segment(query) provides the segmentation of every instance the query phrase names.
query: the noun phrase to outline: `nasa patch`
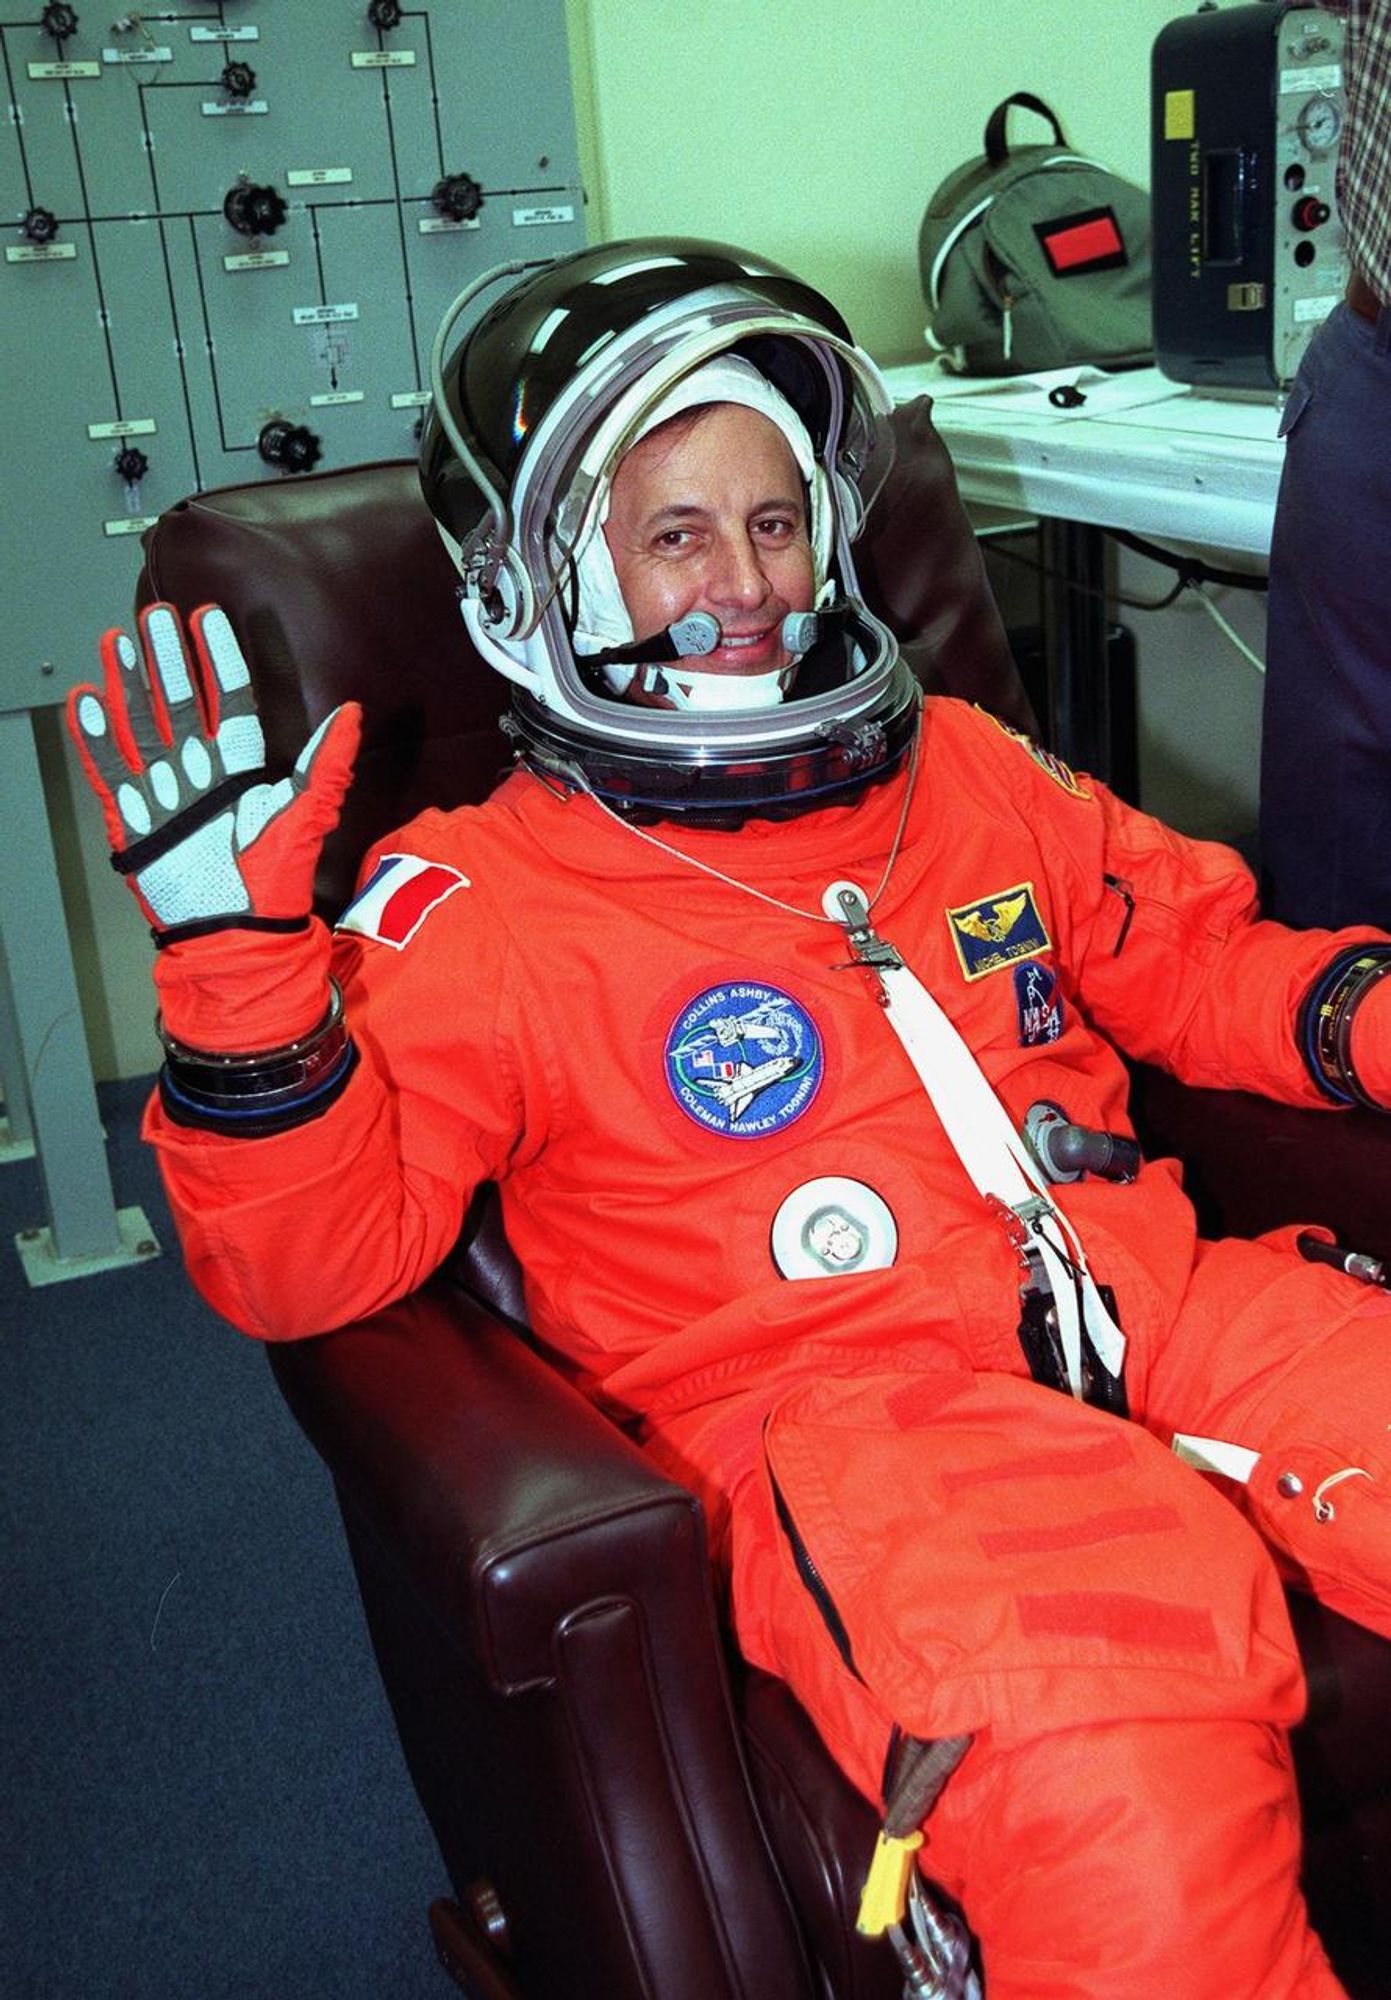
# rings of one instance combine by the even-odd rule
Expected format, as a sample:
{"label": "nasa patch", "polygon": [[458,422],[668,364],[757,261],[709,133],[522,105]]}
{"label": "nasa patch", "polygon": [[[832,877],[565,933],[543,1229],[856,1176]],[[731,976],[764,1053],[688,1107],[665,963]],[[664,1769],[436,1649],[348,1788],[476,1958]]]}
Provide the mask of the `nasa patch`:
{"label": "nasa patch", "polygon": [[1052,969],[1034,960],[1015,966],[1013,977],[1018,1013],[1020,1047],[1042,1046],[1058,1040],[1063,1029],[1063,1006],[1057,991],[1057,975]]}
{"label": "nasa patch", "polygon": [[806,1010],[782,990],[756,982],[732,982],[705,989],[683,1008],[669,1030],[664,1049],[665,1074],[672,1094],[683,1113],[709,1132],[737,1138],[763,1137],[780,1131],[806,1113],[820,1085],[825,1064],[821,1036]]}

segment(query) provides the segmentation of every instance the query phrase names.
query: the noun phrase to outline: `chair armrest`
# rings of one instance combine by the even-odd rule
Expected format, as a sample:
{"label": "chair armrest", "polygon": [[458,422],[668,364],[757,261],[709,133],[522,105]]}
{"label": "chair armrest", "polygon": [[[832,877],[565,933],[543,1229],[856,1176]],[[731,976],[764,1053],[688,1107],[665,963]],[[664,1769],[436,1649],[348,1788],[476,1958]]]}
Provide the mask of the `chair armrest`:
{"label": "chair armrest", "polygon": [[1177,1155],[1184,1164],[1185,1186],[1196,1207],[1205,1236],[1251,1236],[1287,1223],[1322,1223],[1345,1245],[1391,1261],[1391,1116],[1360,1109],[1343,1112],[1288,1107],[1250,1094],[1193,1088],[1141,1064],[1135,1068],[1132,1109],[1147,1155]]}
{"label": "chair armrest", "polygon": [[339,1332],[270,1349],[273,1372],[297,1419],[331,1470],[343,1499],[393,1553],[438,1620],[466,1648],[497,1693],[514,1693],[554,1677],[556,1634],[567,1621],[601,1601],[640,1602],[675,1615],[683,1591],[696,1587],[699,1621],[708,1627],[713,1617],[702,1514],[694,1496],[662,1475],[625,1436],[485,1307],[442,1278],[411,1297]]}
{"label": "chair armrest", "polygon": [[667,1477],[486,1306],[441,1277],[412,1297],[343,1331],[270,1349],[279,1388],[335,1478],[373,1641],[408,1764],[458,1895],[486,1876],[509,1916],[518,1991],[564,1993],[580,2000],[728,2000],[756,1992],[809,2000],[817,1984],[753,1804],[734,1717],[699,1502]]}

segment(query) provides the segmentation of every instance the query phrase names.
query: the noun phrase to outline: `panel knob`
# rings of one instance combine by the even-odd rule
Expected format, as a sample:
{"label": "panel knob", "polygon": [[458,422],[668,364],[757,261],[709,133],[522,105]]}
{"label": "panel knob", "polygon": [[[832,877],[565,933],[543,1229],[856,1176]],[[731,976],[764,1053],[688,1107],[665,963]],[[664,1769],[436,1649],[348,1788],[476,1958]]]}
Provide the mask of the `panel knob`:
{"label": "panel knob", "polygon": [[50,4],[45,5],[42,12],[41,25],[44,31],[60,43],[75,33],[78,25],[78,17],[73,7],[62,0],[50,0]]}
{"label": "panel knob", "polygon": [[235,60],[227,63],[221,72],[220,81],[226,95],[235,100],[244,100],[249,98],[255,90],[257,80],[255,71],[246,62]]}
{"label": "panel knob", "polygon": [[440,214],[455,222],[471,220],[478,213],[483,201],[483,191],[479,183],[467,173],[446,175],[437,182],[431,193],[431,202]]}
{"label": "panel knob", "polygon": [[264,461],[288,473],[309,472],[322,456],[321,439],[304,426],[291,424],[286,419],[275,419],[265,425],[258,436],[257,451]]}
{"label": "panel knob", "polygon": [[257,186],[243,180],[230,190],[224,199],[223,210],[226,220],[237,233],[250,237],[273,235],[286,221],[287,209],[284,199],[273,186]]}
{"label": "panel knob", "polygon": [[21,224],[21,232],[27,241],[40,245],[52,242],[58,234],[58,221],[53,212],[41,207],[32,207],[25,215]]}
{"label": "panel knob", "polygon": [[1316,229],[1329,220],[1331,211],[1328,204],[1315,195],[1305,195],[1296,202],[1293,213],[1293,221],[1296,229],[1307,232]]}

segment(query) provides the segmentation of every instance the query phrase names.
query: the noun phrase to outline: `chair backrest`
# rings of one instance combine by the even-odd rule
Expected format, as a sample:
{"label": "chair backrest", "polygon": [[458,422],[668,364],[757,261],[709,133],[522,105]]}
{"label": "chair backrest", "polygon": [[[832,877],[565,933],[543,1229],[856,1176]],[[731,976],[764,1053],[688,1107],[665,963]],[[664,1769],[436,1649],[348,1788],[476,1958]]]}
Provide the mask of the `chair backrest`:
{"label": "chair backrest", "polygon": [[[272,761],[289,765],[318,721],[341,699],[357,698],[365,705],[364,745],[343,820],[325,848],[316,888],[320,909],[333,915],[348,902],[358,862],[369,844],[427,805],[452,806],[485,797],[507,764],[507,748],[496,726],[509,694],[505,682],[473,653],[458,611],[457,578],[421,495],[413,461],[394,461],[219,489],[186,499],[164,514],[147,534],[138,601],[164,597],[184,611],[215,601],[227,611],[247,653]],[[857,550],[868,600],[906,645],[924,684],[977,701],[1026,729],[1034,724],[956,487],[950,461],[922,399],[896,413],[897,459]]]}
{"label": "chair backrest", "polygon": [[484,797],[508,761],[496,721],[506,703],[506,685],[477,661],[466,641],[455,592],[456,576],[420,493],[414,462],[400,461],[219,489],[189,498],[165,513],[147,534],[137,599],[166,598],[186,613],[201,603],[218,602],[226,609],[249,660],[272,764],[288,767],[319,720],[339,701],[356,698],[364,705],[364,739],[354,783],[339,827],[326,846],[316,886],[320,907],[335,914],[350,898],[358,862],[371,842],[429,804],[448,807]]}

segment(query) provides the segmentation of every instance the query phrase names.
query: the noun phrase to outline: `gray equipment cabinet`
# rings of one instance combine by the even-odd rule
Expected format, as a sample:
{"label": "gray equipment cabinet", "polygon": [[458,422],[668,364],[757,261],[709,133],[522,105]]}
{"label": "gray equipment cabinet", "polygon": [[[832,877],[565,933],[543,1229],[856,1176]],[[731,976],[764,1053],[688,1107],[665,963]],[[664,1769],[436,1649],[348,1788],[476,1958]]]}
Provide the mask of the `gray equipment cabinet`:
{"label": "gray equipment cabinet", "polygon": [[37,755],[35,720],[94,672],[99,632],[129,616],[144,527],[185,494],[223,484],[409,454],[428,393],[428,360],[435,329],[452,297],[487,268],[580,248],[585,236],[562,0],[187,0],[141,16],[84,0],[9,8],[0,0],[0,44],[9,128],[0,141],[0,323],[7,481],[4,644],[0,649],[0,790],[7,824],[0,845],[0,1157],[37,1149],[48,1215],[19,1245],[32,1283],[154,1253],[144,1217],[113,1205]]}

